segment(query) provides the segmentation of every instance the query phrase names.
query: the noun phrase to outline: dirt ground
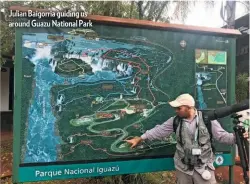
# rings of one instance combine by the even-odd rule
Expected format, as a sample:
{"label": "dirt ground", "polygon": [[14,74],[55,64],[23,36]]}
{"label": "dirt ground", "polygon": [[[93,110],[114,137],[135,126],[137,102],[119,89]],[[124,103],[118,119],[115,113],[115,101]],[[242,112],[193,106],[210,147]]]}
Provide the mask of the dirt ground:
{"label": "dirt ground", "polygon": [[[1,173],[0,171],[1,177],[1,183],[5,184],[9,184],[13,182],[11,182],[12,170],[12,155],[13,157],[12,149],[13,137],[12,132],[1,132]],[[216,169],[216,176],[218,183],[228,183],[229,175],[228,176],[229,171],[229,167],[220,167]],[[104,182],[103,180],[98,181],[98,179],[75,179],[73,180],[63,181],[51,182],[48,183],[52,184],[60,183],[61,184],[66,183],[83,184],[87,183],[92,184],[96,183],[100,184]],[[244,184],[242,169],[242,168],[238,166],[234,166],[234,184]],[[165,173],[159,175],[161,175],[161,180],[165,183],[170,183],[166,181],[169,181],[174,180],[175,176],[175,172],[163,172]],[[148,174],[153,178],[154,178],[160,174],[155,174]],[[43,183],[47,183],[48,182],[41,182]]]}

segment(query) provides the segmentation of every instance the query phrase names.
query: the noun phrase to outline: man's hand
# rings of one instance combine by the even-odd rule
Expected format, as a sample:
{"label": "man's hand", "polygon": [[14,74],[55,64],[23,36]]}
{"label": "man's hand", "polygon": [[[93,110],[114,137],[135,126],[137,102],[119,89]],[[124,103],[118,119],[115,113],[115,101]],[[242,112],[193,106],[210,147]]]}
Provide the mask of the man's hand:
{"label": "man's hand", "polygon": [[243,134],[244,138],[248,139],[249,137],[249,132],[247,131]]}
{"label": "man's hand", "polygon": [[142,138],[140,137],[133,137],[135,138],[129,140],[125,140],[127,143],[131,144],[131,148],[133,148],[137,145],[142,141]]}

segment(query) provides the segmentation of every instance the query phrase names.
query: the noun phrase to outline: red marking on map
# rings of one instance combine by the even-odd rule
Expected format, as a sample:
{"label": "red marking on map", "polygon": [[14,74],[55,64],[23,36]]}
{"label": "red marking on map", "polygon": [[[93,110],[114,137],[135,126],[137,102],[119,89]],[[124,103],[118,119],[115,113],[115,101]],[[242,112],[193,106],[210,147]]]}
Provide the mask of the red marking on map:
{"label": "red marking on map", "polygon": [[97,118],[111,118],[114,116],[112,114],[108,113],[98,113],[96,114]]}
{"label": "red marking on map", "polygon": [[[145,75],[150,73],[150,66],[147,64],[145,59],[138,56],[135,58],[138,58],[147,68],[147,70],[142,70],[141,65],[142,64],[131,61],[126,60],[113,57],[110,57],[108,56],[110,52],[123,53],[131,57],[132,54],[133,56],[133,54],[117,50],[108,50],[106,54],[102,56],[103,59],[107,59],[118,60],[120,62],[132,63],[131,64],[131,65],[139,70],[135,75],[136,76],[140,73]],[[148,80],[148,89],[151,94],[153,98],[153,103],[154,103],[156,99],[151,89],[150,88],[150,80]],[[141,87],[140,90],[138,91],[141,91]]]}
{"label": "red marking on map", "polygon": [[89,145],[93,143],[92,142],[91,140],[81,140],[81,144]]}
{"label": "red marking on map", "polygon": [[124,117],[126,113],[126,111],[125,110],[121,110],[120,113],[120,117],[123,118],[124,118]]}
{"label": "red marking on map", "polygon": [[114,86],[111,84],[103,84],[102,87],[103,90],[112,90]]}

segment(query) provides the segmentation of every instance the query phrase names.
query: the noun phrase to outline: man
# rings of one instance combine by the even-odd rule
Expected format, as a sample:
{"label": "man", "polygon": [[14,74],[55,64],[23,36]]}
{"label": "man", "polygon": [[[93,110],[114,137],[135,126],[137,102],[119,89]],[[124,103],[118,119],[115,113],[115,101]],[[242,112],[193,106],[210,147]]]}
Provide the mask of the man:
{"label": "man", "polygon": [[[195,107],[195,102],[192,96],[188,94],[182,94],[173,101],[169,102],[170,105],[175,108],[177,116],[181,119],[181,123],[179,123],[176,132],[177,143],[176,147],[176,151],[174,157],[174,161],[176,170],[177,184],[216,184],[216,181],[214,173],[215,169],[213,165],[214,159],[214,155],[211,144],[209,131],[203,120],[202,113],[197,111]],[[174,121],[174,117],[172,117],[162,124],[157,126],[152,129],[147,131],[140,137],[136,137],[132,139],[125,141],[132,145],[131,149],[137,145],[144,140],[148,140],[161,139],[169,135],[174,131],[173,126]],[[233,133],[228,133],[223,129],[218,121],[214,120],[215,121],[211,121],[211,131],[213,138],[222,143],[226,144],[231,145],[235,143],[235,137]],[[245,133],[243,137],[248,138],[248,133]]]}

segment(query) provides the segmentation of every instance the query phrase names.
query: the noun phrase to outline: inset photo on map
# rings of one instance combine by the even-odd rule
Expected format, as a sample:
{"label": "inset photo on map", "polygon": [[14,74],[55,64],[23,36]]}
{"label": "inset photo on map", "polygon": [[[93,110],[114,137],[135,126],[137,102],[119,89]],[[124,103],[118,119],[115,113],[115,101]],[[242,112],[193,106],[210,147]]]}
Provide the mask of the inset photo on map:
{"label": "inset photo on map", "polygon": [[207,50],[201,49],[196,49],[195,52],[195,62],[198,64],[208,64],[208,54]]}
{"label": "inset photo on map", "polygon": [[227,61],[227,53],[228,52],[224,51],[208,50],[208,64],[224,65],[226,65]]}

